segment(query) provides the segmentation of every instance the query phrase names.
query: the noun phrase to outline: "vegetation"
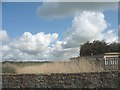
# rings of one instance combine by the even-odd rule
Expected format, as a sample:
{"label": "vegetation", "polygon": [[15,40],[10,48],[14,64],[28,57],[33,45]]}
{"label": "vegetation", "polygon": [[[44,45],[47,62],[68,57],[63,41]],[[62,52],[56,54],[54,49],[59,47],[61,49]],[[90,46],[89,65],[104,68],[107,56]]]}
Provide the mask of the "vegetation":
{"label": "vegetation", "polygon": [[[2,62],[2,69],[3,73],[72,73],[89,72],[95,72],[104,71],[102,67],[98,64],[97,64],[96,60],[92,60],[95,58],[90,58],[80,57],[82,58],[77,58],[73,60],[69,61],[59,62],[52,62],[48,61],[40,62],[12,62],[8,61]],[[80,56],[84,56],[94,54],[92,55],[97,55],[102,54],[108,52],[120,52],[120,43],[115,43],[117,42],[111,43],[106,43],[105,41],[101,41],[95,40],[96,41],[90,42],[88,41],[82,45],[81,44],[80,52]]]}
{"label": "vegetation", "polygon": [[82,45],[81,44],[80,52],[80,56],[94,55],[105,54],[103,53],[110,52],[120,52],[120,43],[115,42],[113,43],[106,43],[103,39],[102,41],[96,40],[92,41],[94,42],[90,42],[88,41]]}
{"label": "vegetation", "polygon": [[13,67],[9,65],[6,65],[2,67],[2,73],[16,73],[16,69]]}
{"label": "vegetation", "polygon": [[35,64],[35,62],[30,62],[32,63],[28,62],[29,63],[25,62],[26,63],[18,62],[4,62],[3,65],[3,73],[14,73],[21,74],[30,73],[28,74],[37,73],[45,73],[43,74],[52,73],[73,73],[88,72],[99,72],[103,70],[103,68],[98,65],[93,61],[96,61],[90,58],[89,59],[87,58],[77,58],[79,59],[69,60],[71,61],[57,62],[53,62],[47,63],[49,62],[45,63],[39,62]]}

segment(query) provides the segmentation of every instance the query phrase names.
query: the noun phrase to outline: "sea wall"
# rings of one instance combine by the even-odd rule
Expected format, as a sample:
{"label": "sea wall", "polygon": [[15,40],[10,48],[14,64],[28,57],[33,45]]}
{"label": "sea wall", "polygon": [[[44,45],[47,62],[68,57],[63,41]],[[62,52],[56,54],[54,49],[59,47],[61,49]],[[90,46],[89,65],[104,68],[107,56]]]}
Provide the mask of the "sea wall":
{"label": "sea wall", "polygon": [[120,82],[119,74],[120,74],[118,71],[113,71],[111,72],[101,72],[85,73],[75,73],[63,74],[57,73],[59,74],[3,74],[2,77],[2,88],[119,88],[120,84],[119,82]]}

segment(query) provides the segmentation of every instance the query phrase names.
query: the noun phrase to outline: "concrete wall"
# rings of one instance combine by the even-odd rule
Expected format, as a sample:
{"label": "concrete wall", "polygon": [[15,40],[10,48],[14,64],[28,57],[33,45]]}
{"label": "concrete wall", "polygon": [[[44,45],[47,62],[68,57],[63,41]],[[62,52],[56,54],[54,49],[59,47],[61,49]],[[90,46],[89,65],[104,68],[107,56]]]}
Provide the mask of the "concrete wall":
{"label": "concrete wall", "polygon": [[119,85],[120,87],[120,82],[119,84],[120,78],[118,76],[119,73],[116,71],[112,71],[114,72],[103,72],[97,73],[99,72],[95,73],[80,73],[76,74],[78,73],[68,74],[46,74],[48,75],[42,74],[19,74],[15,75],[14,73],[14,75],[10,74],[2,75],[2,79],[3,85],[2,85],[3,87],[1,88],[118,88]]}

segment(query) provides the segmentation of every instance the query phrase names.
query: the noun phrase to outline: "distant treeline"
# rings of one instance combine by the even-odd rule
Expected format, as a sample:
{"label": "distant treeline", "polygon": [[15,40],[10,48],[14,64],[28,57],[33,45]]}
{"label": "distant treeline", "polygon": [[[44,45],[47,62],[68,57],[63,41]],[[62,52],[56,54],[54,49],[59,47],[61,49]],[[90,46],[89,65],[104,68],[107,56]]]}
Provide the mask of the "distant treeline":
{"label": "distant treeline", "polygon": [[92,41],[94,42],[90,42],[88,41],[82,45],[81,44],[80,51],[80,56],[94,55],[105,54],[103,53],[110,52],[120,52],[120,43],[115,42],[111,43],[106,43],[103,39],[102,41],[96,40]]}

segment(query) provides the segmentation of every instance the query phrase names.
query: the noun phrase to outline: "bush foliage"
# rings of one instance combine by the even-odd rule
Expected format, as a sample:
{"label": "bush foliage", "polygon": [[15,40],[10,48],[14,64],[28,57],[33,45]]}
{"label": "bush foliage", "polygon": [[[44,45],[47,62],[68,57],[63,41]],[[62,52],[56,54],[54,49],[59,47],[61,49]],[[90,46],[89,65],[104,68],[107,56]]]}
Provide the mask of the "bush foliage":
{"label": "bush foliage", "polygon": [[96,40],[92,41],[94,42],[90,42],[88,41],[82,45],[81,44],[80,51],[80,56],[92,55],[96,55],[103,54],[107,52],[120,52],[120,43],[115,42],[113,43],[106,43],[103,39],[102,41]]}
{"label": "bush foliage", "polygon": [[2,73],[16,73],[16,69],[15,68],[8,65],[4,66],[2,68]]}

